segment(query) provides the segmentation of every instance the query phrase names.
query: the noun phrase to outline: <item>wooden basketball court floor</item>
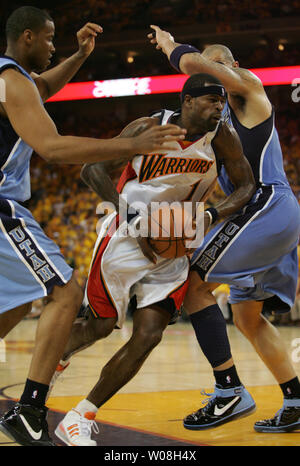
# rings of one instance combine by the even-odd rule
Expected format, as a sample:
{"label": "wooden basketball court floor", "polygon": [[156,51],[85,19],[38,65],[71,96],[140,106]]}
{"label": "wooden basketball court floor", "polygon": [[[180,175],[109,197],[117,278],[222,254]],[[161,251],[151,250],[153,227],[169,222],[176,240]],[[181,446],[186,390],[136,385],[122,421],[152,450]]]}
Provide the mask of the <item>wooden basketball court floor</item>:
{"label": "wooden basketball court floor", "polygon": [[[233,353],[241,380],[247,387],[256,401],[257,409],[253,414],[214,429],[199,431],[190,431],[185,429],[182,424],[183,417],[198,409],[207,396],[199,394],[202,389],[212,393],[214,381],[211,368],[198,347],[190,322],[180,322],[167,328],[162,342],[153,352],[139,373],[117,394],[100,409],[96,419],[99,424],[100,432],[96,437],[98,444],[104,446],[205,446],[300,446],[300,431],[287,434],[270,434],[256,433],[252,427],[256,420],[272,417],[282,404],[281,392],[274,379],[254,351],[249,343],[234,326],[228,325],[228,331]],[[117,330],[106,339],[96,343],[91,347],[73,357],[71,364],[57,383],[48,402],[49,412],[48,420],[50,434],[58,446],[62,443],[55,437],[54,429],[65,413],[84,398],[97,380],[100,370],[118,348],[127,341],[131,332],[131,322],[129,319],[122,330]],[[21,322],[6,338],[6,362],[0,362],[0,413],[4,413],[21,394],[29,366],[37,321],[28,319]],[[294,339],[300,336],[299,327],[280,327],[279,329],[285,340],[288,350],[292,355]],[[18,446],[1,433],[0,434],[0,446]],[[300,361],[294,363],[297,374],[300,375]]]}

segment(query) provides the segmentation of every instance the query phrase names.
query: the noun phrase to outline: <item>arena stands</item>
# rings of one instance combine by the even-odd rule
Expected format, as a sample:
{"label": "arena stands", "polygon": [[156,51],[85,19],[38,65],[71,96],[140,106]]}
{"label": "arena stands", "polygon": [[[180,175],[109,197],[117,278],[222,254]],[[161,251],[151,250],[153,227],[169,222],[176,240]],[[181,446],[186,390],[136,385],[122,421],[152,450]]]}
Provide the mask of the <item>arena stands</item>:
{"label": "arena stands", "polygon": [[[176,27],[182,25],[190,25],[197,22],[202,25],[213,24],[217,30],[231,31],[236,28],[236,23],[247,21],[249,25],[253,20],[257,22],[277,18],[291,18],[300,15],[300,4],[298,0],[275,0],[271,2],[263,0],[244,0],[237,3],[235,0],[213,0],[208,4],[203,0],[130,0],[109,2],[105,0],[69,0],[61,2],[54,1],[50,2],[44,0],[38,1],[32,0],[29,4],[47,9],[55,18],[57,34],[67,36],[74,33],[74,28],[81,28],[83,18],[95,22],[100,22],[107,32],[145,29],[151,24],[159,24],[163,27]],[[10,11],[26,3],[21,1],[13,1],[3,0],[3,10]],[[5,18],[1,17],[1,27],[5,22]]]}

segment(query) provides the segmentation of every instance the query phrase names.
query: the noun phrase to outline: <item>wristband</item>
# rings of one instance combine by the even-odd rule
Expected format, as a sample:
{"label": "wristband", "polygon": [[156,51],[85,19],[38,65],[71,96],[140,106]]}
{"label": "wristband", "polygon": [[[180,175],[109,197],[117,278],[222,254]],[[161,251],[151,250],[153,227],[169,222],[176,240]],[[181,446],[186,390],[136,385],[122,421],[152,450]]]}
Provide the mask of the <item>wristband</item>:
{"label": "wristband", "polygon": [[210,220],[210,225],[214,223],[215,223],[215,222],[218,218],[218,213],[217,209],[216,209],[212,207],[209,208],[204,211],[207,212],[209,214],[211,221]]}
{"label": "wristband", "polygon": [[179,72],[180,72],[180,70],[179,63],[182,56],[183,55],[187,53],[201,53],[197,48],[187,44],[183,44],[178,46],[172,51],[172,52],[169,59],[171,65]]}

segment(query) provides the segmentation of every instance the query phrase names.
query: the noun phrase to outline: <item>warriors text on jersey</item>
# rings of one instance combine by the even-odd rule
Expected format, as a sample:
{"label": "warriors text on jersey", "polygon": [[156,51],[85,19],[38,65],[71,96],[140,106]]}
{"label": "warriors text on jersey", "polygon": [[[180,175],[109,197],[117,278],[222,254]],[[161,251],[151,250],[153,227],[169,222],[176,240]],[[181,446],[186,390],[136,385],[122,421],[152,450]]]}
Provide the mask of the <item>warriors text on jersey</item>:
{"label": "warriors text on jersey", "polygon": [[[117,189],[122,195],[126,195],[127,203],[131,204],[137,201],[147,204],[153,201],[159,202],[166,201],[170,202],[177,201],[203,201],[207,198],[214,186],[217,176],[217,164],[215,155],[211,143],[217,131],[217,126],[215,130],[207,133],[193,142],[186,141],[178,142],[174,142],[174,150],[170,151],[164,155],[157,154],[149,155],[138,155],[128,164],[121,177]],[[155,117],[160,115],[161,125],[167,124],[175,112],[164,110],[159,114],[152,115]]]}

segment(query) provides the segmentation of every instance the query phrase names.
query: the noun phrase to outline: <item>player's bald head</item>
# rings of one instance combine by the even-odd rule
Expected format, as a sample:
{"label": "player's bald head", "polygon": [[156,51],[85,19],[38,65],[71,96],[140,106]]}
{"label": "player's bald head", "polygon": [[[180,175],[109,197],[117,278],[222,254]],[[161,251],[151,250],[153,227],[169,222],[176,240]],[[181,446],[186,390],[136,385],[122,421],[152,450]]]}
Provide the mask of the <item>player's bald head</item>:
{"label": "player's bald head", "polygon": [[234,58],[230,49],[227,47],[221,44],[214,44],[206,47],[202,53],[204,57],[214,61],[222,63],[228,66],[236,66],[235,63],[237,63]]}

